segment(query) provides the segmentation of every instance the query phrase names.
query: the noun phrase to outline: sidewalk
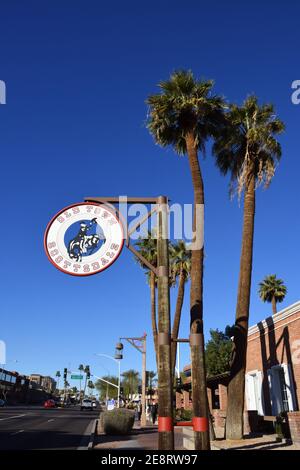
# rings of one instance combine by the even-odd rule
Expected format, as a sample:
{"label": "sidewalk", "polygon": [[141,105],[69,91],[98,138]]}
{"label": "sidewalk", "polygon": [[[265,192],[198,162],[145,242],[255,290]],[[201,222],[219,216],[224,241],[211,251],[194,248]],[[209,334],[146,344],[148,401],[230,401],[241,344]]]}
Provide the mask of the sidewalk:
{"label": "sidewalk", "polygon": [[[126,436],[108,436],[104,434],[99,434],[95,439],[94,449],[123,449],[158,450],[158,432],[157,425],[152,425],[148,424],[145,428],[140,429],[140,423],[136,422],[130,435]],[[286,439],[281,442],[277,442],[275,433],[270,435],[264,435],[257,437],[247,437],[243,440],[231,441],[220,439],[211,442],[211,450],[270,450],[300,450]],[[184,450],[183,443],[182,428],[174,427],[175,450]]]}
{"label": "sidewalk", "polygon": [[[129,449],[152,450],[158,450],[158,426],[149,424],[144,428],[140,428],[140,422],[136,421],[131,434],[126,436],[108,436],[104,434],[99,434],[95,439],[94,449]],[[178,450],[183,450],[183,442],[181,429],[175,427],[174,439],[175,437],[175,448]]]}

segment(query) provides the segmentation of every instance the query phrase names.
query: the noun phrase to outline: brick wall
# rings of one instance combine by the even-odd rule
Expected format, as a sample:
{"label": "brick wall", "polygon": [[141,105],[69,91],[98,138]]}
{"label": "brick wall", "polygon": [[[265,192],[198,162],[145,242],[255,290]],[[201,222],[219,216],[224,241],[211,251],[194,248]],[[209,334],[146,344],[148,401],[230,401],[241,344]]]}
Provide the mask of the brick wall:
{"label": "brick wall", "polygon": [[288,415],[288,420],[291,437],[292,440],[294,445],[300,448],[300,413],[299,411],[297,412],[289,412]]}
{"label": "brick wall", "polygon": [[247,353],[247,363],[246,372],[258,370],[262,372],[263,378],[263,387],[265,403],[265,414],[268,415],[272,414],[267,371],[273,366],[279,364],[290,364],[291,377],[296,397],[296,406],[299,410],[300,396],[300,304],[296,311],[289,316],[285,316],[288,312],[288,308],[272,317],[267,318],[264,322],[260,322],[249,330]]}

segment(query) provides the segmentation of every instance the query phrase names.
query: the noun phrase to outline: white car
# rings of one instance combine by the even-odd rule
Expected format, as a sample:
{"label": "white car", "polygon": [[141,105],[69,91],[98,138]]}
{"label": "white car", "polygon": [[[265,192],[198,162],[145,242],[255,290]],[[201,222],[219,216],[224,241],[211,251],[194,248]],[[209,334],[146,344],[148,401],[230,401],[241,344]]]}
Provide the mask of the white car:
{"label": "white car", "polygon": [[82,399],[81,406],[81,410],[91,410],[93,409],[92,402],[90,399],[84,399],[83,401]]}

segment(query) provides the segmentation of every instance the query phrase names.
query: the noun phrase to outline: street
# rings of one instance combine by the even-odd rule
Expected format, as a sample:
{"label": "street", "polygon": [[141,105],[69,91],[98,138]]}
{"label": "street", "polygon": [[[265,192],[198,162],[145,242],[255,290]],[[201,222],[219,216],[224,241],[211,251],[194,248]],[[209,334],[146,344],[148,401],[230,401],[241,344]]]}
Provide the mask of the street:
{"label": "street", "polygon": [[63,409],[57,408],[48,410],[41,407],[17,406],[19,407],[6,407],[0,409],[0,450],[6,450],[71,449],[85,448],[88,445],[90,432],[94,419],[99,417],[99,409],[91,411],[80,411],[79,406]]}

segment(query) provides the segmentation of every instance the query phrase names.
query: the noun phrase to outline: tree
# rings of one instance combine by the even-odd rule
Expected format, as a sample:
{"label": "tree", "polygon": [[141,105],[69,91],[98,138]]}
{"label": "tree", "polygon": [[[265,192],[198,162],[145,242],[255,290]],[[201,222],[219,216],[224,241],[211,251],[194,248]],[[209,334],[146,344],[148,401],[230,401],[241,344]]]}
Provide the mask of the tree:
{"label": "tree", "polygon": [[110,375],[107,375],[102,377],[103,381],[101,380],[98,379],[95,383],[95,388],[98,390],[101,401],[107,398],[116,399],[118,398],[118,391],[117,387],[115,387],[106,383],[105,381],[107,381],[113,384],[118,385],[118,377]]}
{"label": "tree", "polygon": [[155,383],[156,381],[156,379],[155,378],[157,374],[155,371],[146,371],[146,389],[147,387],[150,391],[152,389],[154,381]]}
{"label": "tree", "polygon": [[259,106],[257,97],[251,96],[244,101],[243,106],[231,105],[227,117],[227,124],[214,143],[213,150],[217,165],[223,174],[231,173],[231,194],[236,190],[240,198],[244,190],[244,213],[242,242],[235,326],[229,386],[228,387],[228,404],[226,424],[226,437],[230,439],[241,439],[243,435],[243,419],[247,339],[249,315],[252,264],[255,210],[255,190],[261,183],[268,187],[274,174],[276,165],[281,155],[281,147],[275,136],[284,130],[284,124],[276,117],[272,103]]}
{"label": "tree", "polygon": [[93,381],[89,380],[88,383],[88,389],[90,390],[90,394],[93,395],[93,390],[95,389],[95,385],[94,385]]}
{"label": "tree", "polygon": [[85,397],[86,388],[87,384],[87,382],[90,378],[90,366],[88,365],[86,365],[84,369],[85,377],[85,381],[83,393],[83,397]]}
{"label": "tree", "polygon": [[[84,369],[84,368],[83,364],[80,364],[78,368],[80,375],[83,373]],[[80,389],[79,396],[81,400],[81,377],[80,379]]]}
{"label": "tree", "polygon": [[277,302],[281,303],[284,299],[287,293],[287,289],[282,279],[278,279],[275,274],[271,275],[265,277],[263,281],[259,283],[259,295],[262,301],[272,303],[273,314],[277,314]]}
{"label": "tree", "polygon": [[[185,242],[181,240],[170,246],[170,258],[171,278],[174,282],[174,286],[178,282],[178,292],[172,331],[172,338],[177,339],[178,337],[183,303],[185,290],[185,284],[190,275],[191,267],[191,250],[187,248]],[[172,372],[174,377],[175,374],[177,343],[173,340],[171,347]]]}
{"label": "tree", "polygon": [[59,389],[59,383],[61,375],[60,371],[58,370],[55,375],[57,378],[57,389]]}
{"label": "tree", "polygon": [[205,354],[207,372],[207,376],[210,377],[230,371],[230,361],[232,346],[231,335],[232,327],[227,326],[224,332],[217,330],[210,329],[210,333],[211,339],[206,343]]}
{"label": "tree", "polygon": [[138,371],[131,369],[122,373],[123,381],[122,379],[122,384],[124,391],[124,395],[128,398],[132,397],[133,394],[137,393],[138,389],[138,386],[140,382],[140,376]]}
{"label": "tree", "polygon": [[[145,269],[150,287],[151,303],[151,318],[153,339],[155,348],[156,358],[157,363],[157,356],[158,352],[157,345],[157,332],[156,309],[156,278],[155,273],[148,268],[142,263],[140,259],[136,257],[137,262]],[[155,233],[148,232],[147,237],[141,239],[136,242],[136,246],[140,254],[149,262],[155,267],[157,266],[157,243]]]}
{"label": "tree", "polygon": [[[190,332],[195,340],[191,346],[193,405],[193,413],[195,417],[208,417],[206,391],[206,377],[204,351],[203,318],[203,260],[204,252],[203,247],[197,245],[201,236],[201,228],[198,215],[199,211],[204,205],[204,187],[201,170],[198,158],[198,149],[204,153],[206,141],[212,136],[216,135],[223,118],[223,100],[219,97],[212,95],[213,81],[196,80],[191,71],[176,71],[171,76],[169,80],[160,82],[160,93],[150,96],[147,101],[150,108],[149,113],[148,127],[156,142],[163,147],[172,146],[175,152],[180,155],[187,154],[191,175],[194,194],[194,205],[193,228],[196,243],[192,251],[191,264],[190,319]],[[209,432],[195,432],[195,450],[209,449]]]}
{"label": "tree", "polygon": [[[178,292],[172,330],[172,339],[178,339],[181,314],[184,297],[185,284],[190,274],[191,262],[191,251],[186,246],[185,242],[181,240],[177,243],[173,244],[169,243],[170,267],[170,285],[174,286],[178,283]],[[156,306],[156,275],[151,271],[137,258],[137,260],[141,266],[145,269],[147,274],[151,292],[151,308],[152,330],[156,354],[157,359],[157,329]],[[148,238],[140,239],[136,244],[141,255],[156,267],[157,263],[157,245],[155,236],[155,232],[148,232]],[[176,342],[172,342],[172,370],[174,375],[176,360]]]}

